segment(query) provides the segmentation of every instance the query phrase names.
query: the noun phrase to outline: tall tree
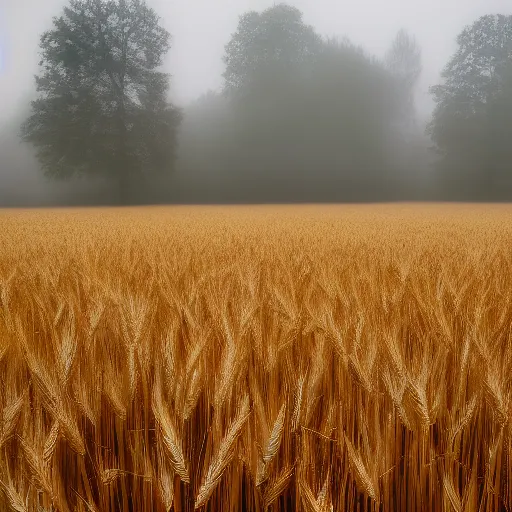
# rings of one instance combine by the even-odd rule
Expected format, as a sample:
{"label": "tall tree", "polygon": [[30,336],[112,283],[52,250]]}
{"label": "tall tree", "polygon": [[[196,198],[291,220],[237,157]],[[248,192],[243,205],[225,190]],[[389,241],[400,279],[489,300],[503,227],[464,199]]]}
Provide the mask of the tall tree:
{"label": "tall tree", "polygon": [[[301,12],[295,8],[281,4],[259,13],[248,13],[241,17],[238,29],[226,47],[225,89],[229,113],[215,127],[215,139],[224,138],[227,150],[212,152],[207,164],[196,162],[213,170],[217,157],[226,158],[223,165],[218,165],[226,179],[229,173],[229,194],[236,189],[253,198],[258,197],[268,200],[321,200],[360,199],[376,190],[381,193],[390,181],[384,162],[385,132],[396,110],[391,75],[381,64],[347,41],[325,41],[304,23]],[[182,149],[194,147],[199,139],[197,128],[187,132]],[[208,115],[205,109],[198,109],[202,116]]]}
{"label": "tall tree", "polygon": [[410,129],[414,123],[415,116],[414,101],[414,96],[417,84],[422,72],[422,56],[421,49],[415,37],[409,34],[405,29],[401,29],[396,35],[385,57],[385,64],[396,80],[396,90],[401,108],[401,116],[406,125],[406,128]]}
{"label": "tall tree", "polygon": [[302,12],[296,8],[285,4],[278,4],[260,13],[250,11],[241,16],[237,29],[226,46],[224,61],[226,68],[223,76],[225,80],[225,88],[228,93],[248,92],[250,86],[257,82],[260,87],[262,82],[274,81],[282,76],[291,66],[305,62],[320,51],[322,41],[311,26],[304,23]]}
{"label": "tall tree", "polygon": [[437,104],[429,130],[440,155],[440,170],[446,185],[476,198],[510,198],[512,193],[512,173],[509,168],[512,157],[512,146],[509,139],[512,132],[512,16],[496,15],[481,16],[473,25],[464,29],[457,38],[458,49],[442,73],[445,82],[430,89]]}
{"label": "tall tree", "polygon": [[170,35],[159,23],[159,16],[142,0],[71,0],[62,15],[53,19],[53,28],[42,35],[40,42],[42,72],[35,78],[39,96],[32,104],[32,113],[22,127],[22,138],[36,147],[38,158],[46,175],[55,178],[66,178],[76,174],[99,174],[113,180],[118,188],[121,201],[129,201],[137,185],[151,181],[153,175],[172,170],[175,154],[176,131],[181,119],[181,112],[166,100],[170,76],[158,70],[166,53],[170,48]]}

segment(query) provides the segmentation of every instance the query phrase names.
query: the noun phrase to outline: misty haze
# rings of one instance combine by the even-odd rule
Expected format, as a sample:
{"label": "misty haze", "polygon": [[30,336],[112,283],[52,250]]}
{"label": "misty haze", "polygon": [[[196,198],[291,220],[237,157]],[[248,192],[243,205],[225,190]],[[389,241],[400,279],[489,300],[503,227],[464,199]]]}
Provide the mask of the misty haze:
{"label": "misty haze", "polygon": [[[4,0],[0,6],[0,156],[0,206],[84,204],[334,202],[437,200],[503,201],[511,198],[509,134],[512,126],[511,8],[507,2],[373,2],[342,5],[333,1],[275,3],[259,1],[205,3],[152,0],[147,5],[155,19],[147,24],[153,39],[137,40],[141,33],[131,32],[127,52],[123,52],[122,28],[137,22],[137,12],[104,12],[104,36],[91,29],[102,15],[94,10],[95,2]],[[146,57],[139,61],[137,44]]]}

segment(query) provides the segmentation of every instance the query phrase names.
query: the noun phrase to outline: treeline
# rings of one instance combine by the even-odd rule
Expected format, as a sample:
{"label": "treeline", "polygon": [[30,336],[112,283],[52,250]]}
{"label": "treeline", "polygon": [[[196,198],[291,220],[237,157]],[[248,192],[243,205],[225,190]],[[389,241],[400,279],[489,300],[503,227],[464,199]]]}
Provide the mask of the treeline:
{"label": "treeline", "polygon": [[224,89],[209,92],[182,111],[168,100],[169,76],[160,70],[163,56],[170,48],[170,35],[160,25],[158,15],[141,0],[72,0],[41,39],[41,72],[36,79],[38,95],[22,128],[22,138],[35,148],[37,160],[45,175],[58,180],[83,176],[100,182],[90,193],[72,196],[79,202],[157,202],[313,202],[423,200],[508,200],[512,198],[512,146],[508,141],[512,132],[512,16],[485,15],[457,36],[458,49],[443,72],[443,83],[431,88],[437,106],[428,127],[420,125],[413,102],[422,67],[420,47],[413,36],[401,30],[382,59],[375,58],[345,39],[325,39],[306,23],[299,9],[282,3],[260,12],[245,12],[224,51]]}
{"label": "treeline", "polygon": [[[304,25],[299,10],[283,5],[269,9],[261,14],[251,13],[241,19],[238,30],[226,50],[225,91],[207,94],[186,112],[180,136],[177,178],[181,180],[180,197],[191,197],[197,194],[202,200],[240,201],[312,201],[389,200],[416,193],[414,179],[419,173],[417,168],[408,173],[408,166],[417,165],[424,155],[410,155],[411,134],[419,139],[420,133],[410,133],[414,111],[406,105],[416,81],[405,84],[404,77],[346,41],[323,40],[309,27]],[[401,45],[391,51],[404,59],[417,48],[411,37],[400,38]]]}

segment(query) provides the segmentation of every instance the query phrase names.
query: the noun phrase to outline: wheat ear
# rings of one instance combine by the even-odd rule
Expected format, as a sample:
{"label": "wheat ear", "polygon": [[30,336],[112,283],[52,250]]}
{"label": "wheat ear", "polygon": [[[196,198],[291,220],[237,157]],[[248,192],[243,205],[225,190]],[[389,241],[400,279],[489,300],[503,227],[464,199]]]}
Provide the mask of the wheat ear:
{"label": "wheat ear", "polygon": [[449,477],[445,475],[443,479],[443,485],[445,492],[446,496],[447,496],[450,503],[455,512],[463,512],[462,501],[460,497],[454,487],[452,481]]}
{"label": "wheat ear", "polygon": [[344,437],[348,452],[350,461],[355,471],[356,475],[356,479],[358,483],[373,500],[378,501],[378,498],[376,490],[361,458],[360,454],[356,452],[352,444],[349,440],[346,435]]}
{"label": "wheat ear", "polygon": [[0,448],[11,438],[18,423],[21,412],[22,407],[26,396],[26,390],[19,397],[4,408],[3,412],[2,423],[2,427],[0,433]]}
{"label": "wheat ear", "polygon": [[286,403],[283,403],[274,424],[264,453],[263,454],[261,462],[258,466],[256,478],[256,485],[259,486],[268,478],[268,466],[277,454],[279,450],[284,430],[286,409]]}
{"label": "wheat ear", "polygon": [[124,474],[124,473],[121,469],[113,468],[111,469],[107,469],[102,471],[101,474],[101,478],[102,484],[108,486]]}
{"label": "wheat ear", "polygon": [[164,444],[170,456],[170,461],[174,470],[184,482],[188,483],[190,482],[188,470],[182,448],[179,441],[174,424],[163,404],[161,394],[157,379],[153,401],[153,411],[156,419],[162,430]]}
{"label": "wheat ear", "polygon": [[249,397],[246,393],[238,409],[238,413],[221,442],[218,450],[209,467],[205,478],[197,496],[195,504],[195,509],[199,508],[207,502],[220,480],[225,469],[229,464],[233,458],[235,445],[241,433],[242,429],[250,414],[249,403]]}
{"label": "wheat ear", "polygon": [[294,407],[292,418],[292,432],[296,432],[298,429],[300,424],[302,407],[304,387],[305,381],[305,376],[301,376],[298,382],[297,391],[295,396]]}
{"label": "wheat ear", "polygon": [[5,484],[1,479],[0,481],[0,488],[2,488],[7,498],[12,509],[16,512],[29,512],[28,508],[25,503],[21,496],[17,491],[11,481],[9,485]]}
{"label": "wheat ear", "polygon": [[265,491],[264,498],[264,507],[266,511],[269,508],[287,488],[290,482],[291,478],[293,474],[293,467],[289,467],[284,469],[278,476],[274,481],[269,484]]}
{"label": "wheat ear", "polygon": [[57,445],[58,438],[59,438],[60,429],[58,420],[55,420],[47,437],[44,445],[43,454],[43,458],[45,466],[49,466]]}

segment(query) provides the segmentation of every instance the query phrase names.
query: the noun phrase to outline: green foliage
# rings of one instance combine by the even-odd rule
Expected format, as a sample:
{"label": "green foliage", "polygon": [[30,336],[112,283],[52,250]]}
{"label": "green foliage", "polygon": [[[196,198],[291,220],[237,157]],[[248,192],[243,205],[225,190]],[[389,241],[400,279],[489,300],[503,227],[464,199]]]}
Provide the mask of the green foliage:
{"label": "green foliage", "polygon": [[174,162],[176,132],[181,119],[181,112],[166,101],[169,76],[157,70],[170,46],[170,35],[159,23],[159,17],[141,0],[71,0],[61,16],[54,18],[52,30],[45,32],[40,41],[42,71],[36,78],[38,97],[32,104],[32,113],[22,127],[22,137],[36,147],[38,158],[47,176],[64,179],[77,174],[100,174],[118,183],[123,200],[127,198],[131,190],[154,174],[171,170]]}
{"label": "green foliage", "polygon": [[508,139],[512,129],[512,16],[486,15],[477,20],[473,25],[465,28],[457,38],[459,48],[446,67],[443,73],[444,83],[431,88],[436,104],[432,123],[429,127],[429,132],[440,154],[440,166],[441,186],[464,198],[509,198],[512,191],[512,174],[509,167],[512,157],[512,147]]}

